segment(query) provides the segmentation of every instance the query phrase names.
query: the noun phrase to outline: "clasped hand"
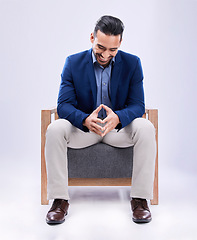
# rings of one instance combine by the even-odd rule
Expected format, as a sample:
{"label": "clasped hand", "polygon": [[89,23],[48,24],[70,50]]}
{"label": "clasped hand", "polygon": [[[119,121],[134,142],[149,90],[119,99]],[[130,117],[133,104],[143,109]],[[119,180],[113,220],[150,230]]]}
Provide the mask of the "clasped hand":
{"label": "clasped hand", "polygon": [[[109,107],[103,104],[101,104],[98,108],[93,111],[85,120],[83,124],[85,126],[91,131],[103,137],[117,126],[120,122],[118,115],[113,112]],[[106,114],[107,114],[106,118],[102,120],[103,119],[98,118],[98,114],[99,112],[102,108],[106,110]],[[99,125],[100,124],[102,125]]]}

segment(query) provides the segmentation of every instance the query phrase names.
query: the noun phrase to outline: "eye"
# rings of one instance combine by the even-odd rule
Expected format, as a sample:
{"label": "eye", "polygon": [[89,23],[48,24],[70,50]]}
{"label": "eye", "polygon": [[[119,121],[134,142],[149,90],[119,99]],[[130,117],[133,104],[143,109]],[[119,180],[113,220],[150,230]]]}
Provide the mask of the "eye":
{"label": "eye", "polygon": [[98,48],[102,50],[105,48],[103,47],[99,45],[98,44]]}

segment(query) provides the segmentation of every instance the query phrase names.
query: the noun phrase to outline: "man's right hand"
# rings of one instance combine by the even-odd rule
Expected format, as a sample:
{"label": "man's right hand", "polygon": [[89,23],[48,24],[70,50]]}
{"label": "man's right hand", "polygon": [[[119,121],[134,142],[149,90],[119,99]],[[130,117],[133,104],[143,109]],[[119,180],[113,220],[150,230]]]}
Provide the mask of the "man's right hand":
{"label": "man's right hand", "polygon": [[102,124],[103,122],[102,120],[98,118],[98,114],[101,109],[102,109],[102,105],[101,105],[91,113],[84,121],[83,125],[85,126],[91,131],[101,136],[102,136],[103,127],[97,124],[100,123]]}

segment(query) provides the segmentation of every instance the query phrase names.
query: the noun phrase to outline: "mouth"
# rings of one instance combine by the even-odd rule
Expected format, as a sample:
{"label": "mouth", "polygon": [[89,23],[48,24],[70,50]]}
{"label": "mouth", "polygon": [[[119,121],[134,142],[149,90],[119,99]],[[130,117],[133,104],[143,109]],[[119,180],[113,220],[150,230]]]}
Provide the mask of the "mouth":
{"label": "mouth", "polygon": [[100,62],[104,64],[109,62],[112,58],[113,57],[111,57],[106,60],[101,57],[102,56],[98,54],[97,56],[98,56],[99,63]]}

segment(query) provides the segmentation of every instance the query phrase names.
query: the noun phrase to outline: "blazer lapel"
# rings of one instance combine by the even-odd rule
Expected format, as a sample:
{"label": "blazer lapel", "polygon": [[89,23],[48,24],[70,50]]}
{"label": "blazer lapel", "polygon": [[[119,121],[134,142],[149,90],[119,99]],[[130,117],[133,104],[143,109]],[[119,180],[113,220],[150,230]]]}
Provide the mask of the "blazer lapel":
{"label": "blazer lapel", "polygon": [[115,63],[112,70],[111,81],[110,86],[111,98],[112,108],[115,109],[117,96],[116,94],[117,94],[118,85],[120,80],[120,76],[122,67],[122,62],[121,58],[120,53],[117,53],[115,60]]}
{"label": "blazer lapel", "polygon": [[87,61],[88,59],[86,69],[87,71],[90,84],[93,96],[93,101],[94,99],[93,105],[94,109],[96,107],[97,95],[96,77],[95,76],[93,64],[91,54],[92,54],[92,50],[91,48],[88,52],[87,57]]}

